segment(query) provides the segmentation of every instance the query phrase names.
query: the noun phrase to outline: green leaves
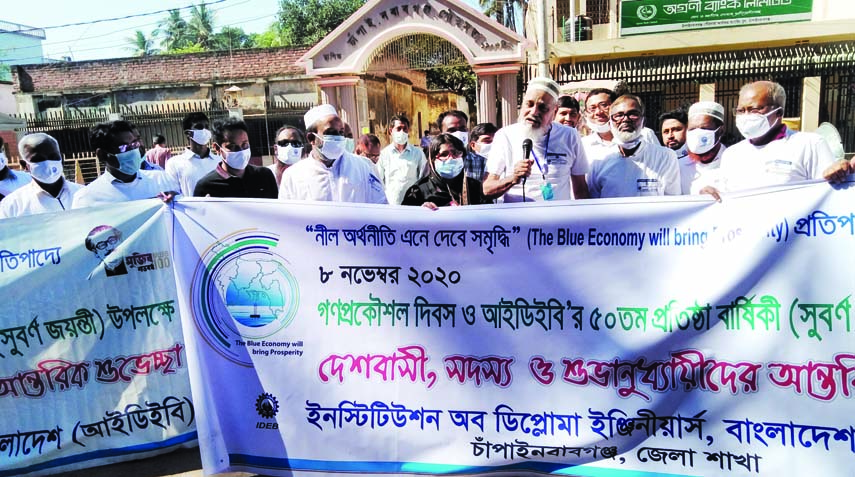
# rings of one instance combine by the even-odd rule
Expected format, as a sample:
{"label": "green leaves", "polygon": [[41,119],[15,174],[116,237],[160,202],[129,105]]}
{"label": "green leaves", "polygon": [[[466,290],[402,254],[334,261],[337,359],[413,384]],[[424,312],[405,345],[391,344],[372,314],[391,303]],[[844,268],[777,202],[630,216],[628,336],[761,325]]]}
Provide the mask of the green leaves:
{"label": "green leaves", "polygon": [[290,46],[313,45],[317,43],[347,19],[354,12],[366,2],[362,0],[280,0],[279,11],[277,15],[278,21],[274,26],[278,31],[282,46]]}

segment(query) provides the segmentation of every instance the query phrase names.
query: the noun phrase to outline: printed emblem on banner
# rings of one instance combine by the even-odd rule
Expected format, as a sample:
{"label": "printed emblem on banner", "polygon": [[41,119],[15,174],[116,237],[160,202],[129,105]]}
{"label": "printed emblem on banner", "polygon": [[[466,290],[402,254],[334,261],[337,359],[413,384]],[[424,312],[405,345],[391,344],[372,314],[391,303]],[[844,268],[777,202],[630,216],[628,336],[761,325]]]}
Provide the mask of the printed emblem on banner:
{"label": "printed emblem on banner", "polygon": [[637,11],[637,15],[640,20],[646,21],[650,20],[655,17],[656,13],[657,13],[657,9],[655,5],[643,5],[638,7]]}
{"label": "printed emblem on banner", "polygon": [[[108,225],[99,225],[92,229],[85,239],[85,246],[102,264],[107,277],[127,275],[130,269],[140,272],[150,271],[171,267],[170,255],[168,251],[142,253],[134,251],[131,255],[124,256],[116,251],[124,239],[121,229]],[[88,276],[89,280],[94,276],[97,268]]]}
{"label": "printed emblem on banner", "polygon": [[271,419],[275,417],[279,410],[278,401],[271,393],[263,393],[257,397],[255,406],[257,412],[262,418]]}
{"label": "printed emblem on banner", "polygon": [[289,262],[273,252],[280,240],[276,234],[254,230],[244,230],[221,238],[202,253],[191,286],[193,316],[200,333],[211,346],[229,360],[242,365],[251,365],[251,359],[246,350],[246,344],[269,337],[286,327],[294,320],[299,304],[299,287],[294,275],[288,270]]}

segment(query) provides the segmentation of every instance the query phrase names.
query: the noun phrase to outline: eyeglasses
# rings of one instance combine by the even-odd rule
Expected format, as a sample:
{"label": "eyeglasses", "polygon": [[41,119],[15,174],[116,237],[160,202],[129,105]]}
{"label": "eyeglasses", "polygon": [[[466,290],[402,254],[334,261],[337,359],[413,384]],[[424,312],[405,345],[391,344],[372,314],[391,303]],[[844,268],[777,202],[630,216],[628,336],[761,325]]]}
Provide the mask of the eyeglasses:
{"label": "eyeglasses", "polygon": [[[242,147],[238,144],[233,144],[226,143],[222,144],[218,144],[217,146],[221,149],[226,150],[230,152],[239,152],[246,149],[250,149],[250,148],[249,144],[246,144],[246,147]],[[223,145],[226,144],[228,145]]]}
{"label": "eyeglasses", "polygon": [[457,159],[463,157],[463,152],[454,150],[450,151],[444,151],[437,154],[436,159],[443,160],[447,160],[451,158]]}
{"label": "eyeglasses", "polygon": [[609,109],[611,105],[611,103],[605,102],[601,102],[601,103],[594,105],[586,106],[586,111],[589,113],[594,113],[598,111],[598,110],[608,112]]}
{"label": "eyeglasses", "polygon": [[290,145],[291,146],[295,148],[304,146],[302,142],[298,140],[293,140],[291,141],[287,140],[283,140],[281,141],[277,141],[276,144],[280,147],[286,147]]}
{"label": "eyeglasses", "polygon": [[632,121],[636,121],[642,116],[640,112],[635,110],[631,110],[626,113],[622,112],[611,115],[611,120],[617,123],[622,121],[627,118]]}
{"label": "eyeglasses", "polygon": [[118,242],[118,237],[112,236],[102,241],[100,241],[95,244],[95,248],[98,250],[104,250],[110,246],[115,246]]}
{"label": "eyeglasses", "polygon": [[139,140],[135,140],[135,141],[129,144],[122,144],[117,146],[118,153],[124,153],[131,150],[138,149],[141,147],[141,143]]}
{"label": "eyeglasses", "polygon": [[[732,112],[734,116],[737,116],[747,114],[769,114],[763,111],[773,106],[771,105],[761,106],[763,107],[740,108],[734,109]],[[780,108],[775,108],[776,110]]]}

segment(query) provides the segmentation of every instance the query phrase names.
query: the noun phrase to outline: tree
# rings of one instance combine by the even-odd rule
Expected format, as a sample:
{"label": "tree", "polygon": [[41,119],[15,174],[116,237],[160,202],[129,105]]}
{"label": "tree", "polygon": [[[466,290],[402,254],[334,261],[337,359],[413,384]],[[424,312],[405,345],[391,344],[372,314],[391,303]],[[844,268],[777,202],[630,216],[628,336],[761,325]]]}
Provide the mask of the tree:
{"label": "tree", "polygon": [[485,15],[494,17],[500,23],[522,35],[523,32],[517,29],[516,20],[517,12],[520,12],[522,21],[519,27],[524,29],[525,19],[527,13],[529,0],[479,0],[480,6]]}
{"label": "tree", "polygon": [[212,43],[217,50],[226,50],[248,48],[256,46],[255,40],[253,36],[247,34],[242,28],[226,26],[222,28],[219,32],[214,35]]}
{"label": "tree", "polygon": [[187,22],[181,17],[179,9],[169,10],[168,16],[163,20],[158,23],[158,27],[151,35],[160,37],[161,47],[165,52],[171,52],[186,47],[190,43],[188,37],[189,32]]}
{"label": "tree", "polygon": [[135,35],[126,39],[130,46],[125,49],[132,51],[133,55],[138,57],[154,55],[158,53],[157,49],[154,46],[154,41],[152,37],[147,38],[142,30],[136,30]]}
{"label": "tree", "polygon": [[476,95],[476,77],[470,65],[463,66],[447,66],[431,68],[426,70],[427,82],[428,89],[433,90],[437,89],[444,90],[449,90],[465,97],[470,105],[477,104]]}
{"label": "tree", "polygon": [[277,14],[278,21],[276,25],[279,31],[279,35],[283,46],[315,45],[325,36],[341,24],[354,12],[364,4],[365,0],[280,0],[279,10]]}
{"label": "tree", "polygon": [[214,13],[206,8],[206,4],[200,4],[192,6],[191,14],[187,29],[190,42],[198,45],[205,50],[211,50],[214,46]]}

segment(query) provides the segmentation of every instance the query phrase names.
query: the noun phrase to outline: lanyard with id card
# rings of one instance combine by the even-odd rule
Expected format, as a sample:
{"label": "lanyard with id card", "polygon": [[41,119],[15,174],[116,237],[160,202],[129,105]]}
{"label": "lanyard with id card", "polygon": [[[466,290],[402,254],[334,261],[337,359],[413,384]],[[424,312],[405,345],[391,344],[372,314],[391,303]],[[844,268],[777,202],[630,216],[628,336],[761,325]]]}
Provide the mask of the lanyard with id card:
{"label": "lanyard with id card", "polygon": [[535,160],[536,165],[541,172],[544,183],[540,187],[541,193],[544,200],[548,201],[554,199],[554,192],[551,183],[548,182],[546,176],[548,173],[548,153],[551,130],[547,134],[545,153],[545,160],[542,166],[533,148],[532,149],[531,153]]}

